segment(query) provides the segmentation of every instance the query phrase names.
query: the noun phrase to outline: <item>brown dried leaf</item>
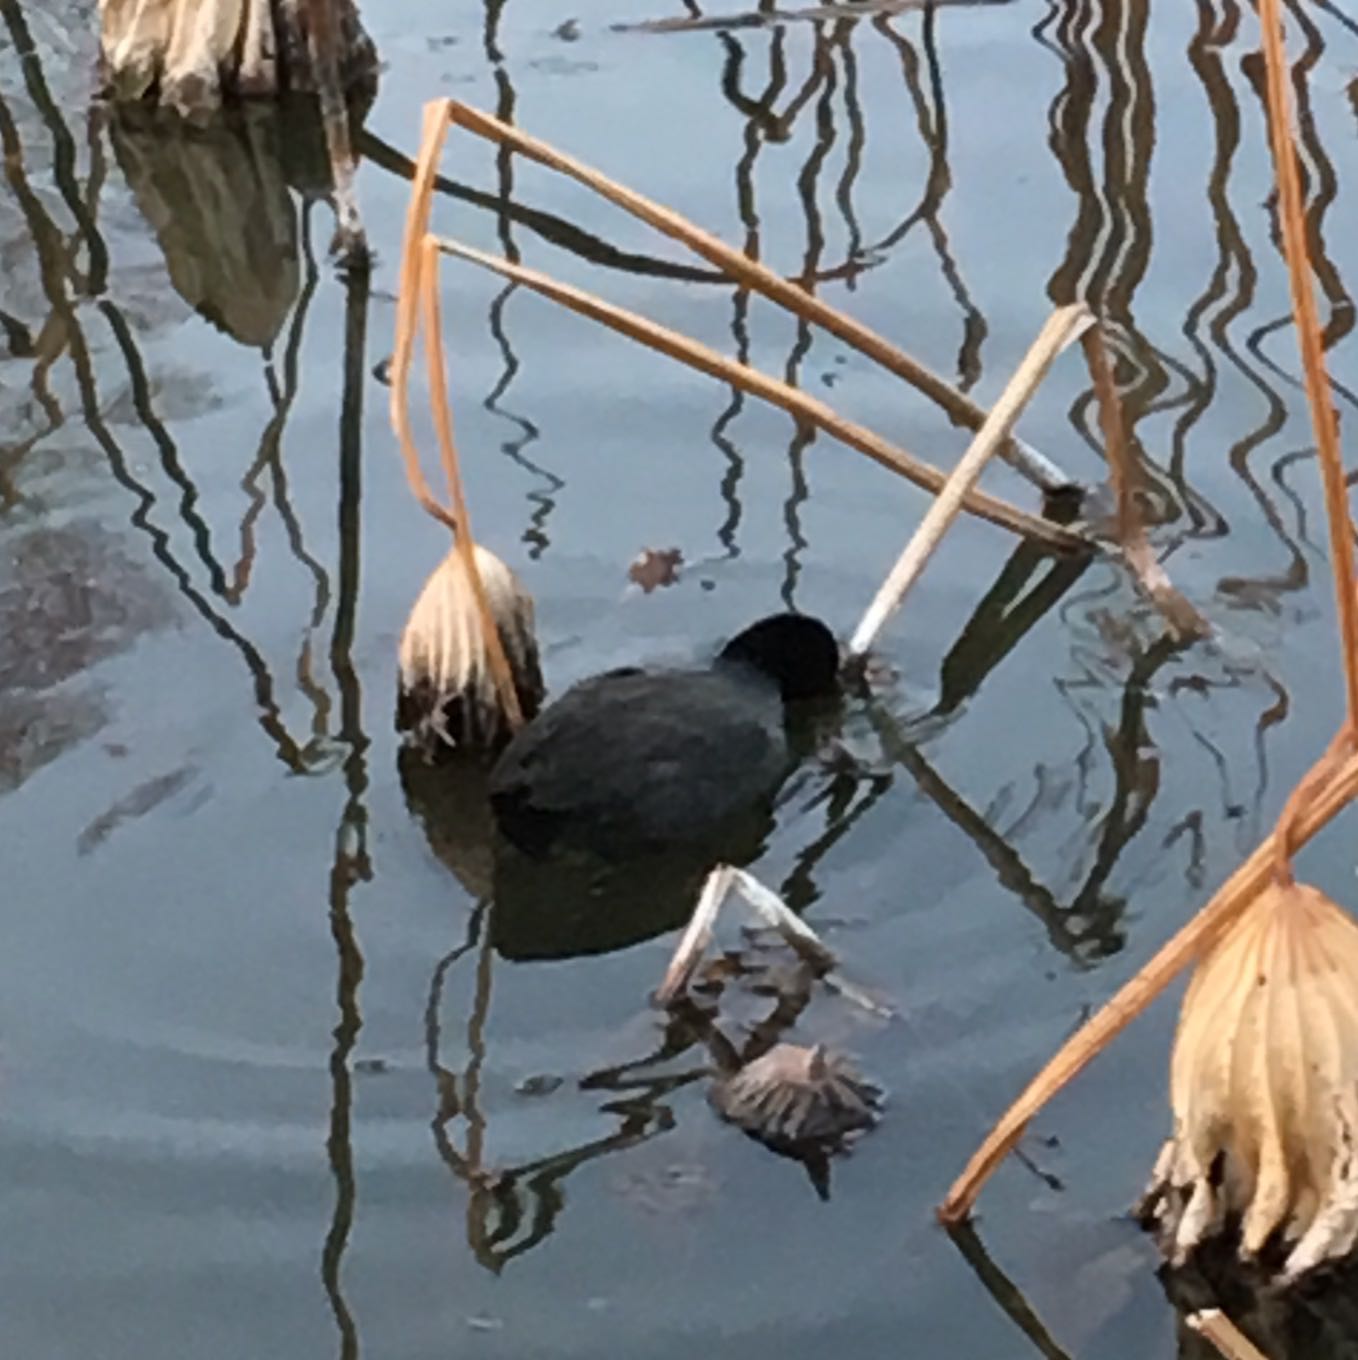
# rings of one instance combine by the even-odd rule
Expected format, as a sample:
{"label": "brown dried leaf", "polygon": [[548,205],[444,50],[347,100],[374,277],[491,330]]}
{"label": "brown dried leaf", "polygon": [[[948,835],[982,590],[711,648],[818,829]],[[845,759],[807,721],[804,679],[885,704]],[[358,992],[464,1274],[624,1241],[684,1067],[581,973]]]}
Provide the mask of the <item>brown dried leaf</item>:
{"label": "brown dried leaf", "polygon": [[681,551],[677,548],[661,549],[646,548],[628,566],[628,580],[641,587],[642,591],[647,594],[658,588],[666,587],[676,583],[683,560]]}

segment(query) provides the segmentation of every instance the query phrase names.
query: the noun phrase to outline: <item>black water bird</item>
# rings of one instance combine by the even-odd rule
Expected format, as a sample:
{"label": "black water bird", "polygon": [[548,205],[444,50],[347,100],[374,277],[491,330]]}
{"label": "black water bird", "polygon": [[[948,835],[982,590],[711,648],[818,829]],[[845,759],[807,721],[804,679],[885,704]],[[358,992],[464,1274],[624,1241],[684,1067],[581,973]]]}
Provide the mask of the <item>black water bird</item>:
{"label": "black water bird", "polygon": [[566,846],[617,859],[680,847],[710,845],[716,862],[725,843],[762,816],[796,759],[788,738],[788,719],[810,702],[832,698],[838,690],[839,648],[829,628],[809,616],[786,612],[760,620],[732,639],[708,667],[687,669],[624,667],[579,682],[513,737],[490,772],[489,795],[496,822],[506,838],[522,852],[540,857]]}

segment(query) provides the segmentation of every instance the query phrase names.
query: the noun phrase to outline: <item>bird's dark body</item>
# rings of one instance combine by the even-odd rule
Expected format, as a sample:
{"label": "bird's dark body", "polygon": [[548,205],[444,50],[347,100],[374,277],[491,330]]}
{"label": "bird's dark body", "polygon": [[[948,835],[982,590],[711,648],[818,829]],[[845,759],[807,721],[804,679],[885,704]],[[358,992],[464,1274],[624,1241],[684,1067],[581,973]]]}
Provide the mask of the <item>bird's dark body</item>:
{"label": "bird's dark body", "polygon": [[744,666],[722,665],[702,671],[621,670],[580,681],[509,743],[491,773],[490,796],[497,822],[506,837],[527,854],[545,854],[564,844],[614,858],[642,854],[669,846],[721,841],[724,833],[748,818],[751,808],[771,798],[790,766],[782,702],[777,686]]}

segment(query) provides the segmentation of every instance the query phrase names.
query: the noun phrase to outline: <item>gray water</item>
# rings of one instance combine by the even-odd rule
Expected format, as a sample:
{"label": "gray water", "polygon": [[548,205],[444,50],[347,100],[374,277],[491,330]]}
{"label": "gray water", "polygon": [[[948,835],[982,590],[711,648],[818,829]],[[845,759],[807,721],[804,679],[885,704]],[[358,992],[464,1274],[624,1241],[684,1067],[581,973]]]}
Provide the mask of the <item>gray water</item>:
{"label": "gray water", "polygon": [[[1167,1127],[1166,1064],[1175,1003],[1164,1000],[1044,1114],[984,1192],[974,1238],[954,1244],[931,1211],[991,1122],[1053,1048],[1200,904],[1255,843],[1338,722],[1341,702],[1320,493],[1274,226],[1254,12],[1236,5],[1017,0],[890,17],[667,33],[613,31],[611,24],[686,10],[388,1],[364,15],[386,63],[357,185],[377,259],[369,294],[337,277],[325,255],[333,220],[301,155],[280,162],[270,121],[211,143],[115,125],[91,103],[95,20],[89,0],[0,0],[0,848],[0,1332],[5,1356],[45,1357],[747,1355],[1167,1356],[1179,1344],[1153,1246],[1126,1217]],[[646,1066],[664,1036],[649,1002],[676,933],[596,957],[513,964],[488,948],[483,916],[401,789],[393,724],[395,644],[408,607],[447,543],[406,491],[385,409],[399,235],[423,100],[448,94],[497,112],[675,208],[877,328],[990,403],[1055,303],[1089,297],[1109,315],[1121,389],[1147,466],[1154,538],[1176,583],[1216,625],[1216,640],[1180,650],[1114,564],[1064,572],[990,526],[961,521],[882,643],[901,740],[885,750],[865,712],[848,713],[840,765],[813,765],[790,791],[756,873],[785,892],[839,953],[845,975],[895,1007],[889,1021],[818,990],[789,1037],[846,1046],[891,1093],[886,1121],[835,1167],[825,1203],[801,1170],[715,1120],[695,1048]],[[692,656],[782,603],[826,616],[847,633],[928,502],[887,472],[770,409],[451,260],[442,280],[453,397],[477,530],[534,592],[551,688],[624,659]],[[434,213],[438,229],[582,285],[777,373],[943,466],[966,440],[929,402],[828,337],[745,295],[583,189],[455,132]],[[1352,418],[1358,30],[1338,3],[1291,12],[1305,170],[1332,372]],[[1060,361],[1022,422],[1023,434],[1082,480],[1103,480],[1087,374],[1075,354]],[[727,981],[721,1016],[735,1036],[766,1012],[767,942],[745,943],[733,921],[721,939],[753,972]],[[1352,823],[1339,822],[1304,858],[1317,883],[1353,901]],[[627,564],[645,548],[682,551],[678,583],[646,594],[627,584]],[[1034,492],[1000,468],[987,484],[1027,507]]]}

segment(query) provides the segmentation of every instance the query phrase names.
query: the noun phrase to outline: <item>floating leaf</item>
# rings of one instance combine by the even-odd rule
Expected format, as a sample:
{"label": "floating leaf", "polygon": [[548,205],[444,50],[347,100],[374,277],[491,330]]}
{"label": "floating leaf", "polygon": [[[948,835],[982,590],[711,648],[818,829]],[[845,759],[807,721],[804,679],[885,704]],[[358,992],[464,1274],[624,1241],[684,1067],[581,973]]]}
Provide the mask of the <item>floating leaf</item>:
{"label": "floating leaf", "polygon": [[628,580],[642,588],[643,593],[650,594],[653,590],[674,584],[678,580],[679,568],[683,560],[680,549],[658,549],[646,548],[628,566]]}

